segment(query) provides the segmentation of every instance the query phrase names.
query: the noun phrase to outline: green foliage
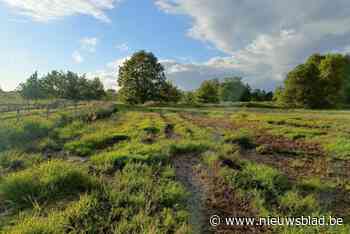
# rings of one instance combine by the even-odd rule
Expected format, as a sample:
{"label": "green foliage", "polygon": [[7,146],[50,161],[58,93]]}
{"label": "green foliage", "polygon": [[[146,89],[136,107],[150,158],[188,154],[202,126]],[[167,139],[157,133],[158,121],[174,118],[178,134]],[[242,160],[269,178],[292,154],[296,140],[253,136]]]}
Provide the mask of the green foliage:
{"label": "green foliage", "polygon": [[[187,212],[183,210],[186,199],[188,195],[180,184],[167,178],[157,178],[155,168],[141,164],[134,164],[130,163],[123,170],[117,174],[118,181],[114,186],[111,192],[112,199],[116,207],[127,207],[116,224],[117,233],[167,233],[181,229],[188,219]],[[119,212],[123,211],[119,209]]]}
{"label": "green foliage", "polygon": [[84,136],[79,140],[69,142],[64,145],[64,149],[71,154],[75,154],[81,156],[86,156],[90,155],[97,150],[102,149],[104,149],[113,145],[119,142],[124,141],[129,139],[129,137],[125,135],[115,134],[110,135],[102,133],[94,133],[96,134],[92,134]]}
{"label": "green foliage", "polygon": [[230,78],[226,78],[220,83],[219,94],[220,100],[224,102],[234,102],[243,101],[242,98],[244,94],[247,90],[247,86],[242,82],[242,78],[238,77],[228,77]]}
{"label": "green foliage", "polygon": [[236,144],[240,145],[243,149],[249,149],[254,147],[255,146],[254,141],[252,134],[248,130],[244,129],[241,129],[234,132],[229,132],[225,134],[224,140],[229,143]]}
{"label": "green foliage", "polygon": [[33,202],[41,202],[53,200],[57,198],[75,194],[86,191],[94,186],[94,182],[84,169],[70,163],[61,161],[48,161],[47,163],[43,163],[28,169],[8,175],[1,181],[0,188],[0,194],[9,205],[19,208],[32,206]]}
{"label": "green foliage", "polygon": [[325,149],[329,152],[333,154],[334,154],[334,158],[343,159],[349,159],[350,157],[350,141],[348,137],[336,137],[333,142],[329,142],[325,145]]}
{"label": "green foliage", "polygon": [[299,217],[303,216],[312,215],[318,212],[319,210],[319,205],[316,199],[313,195],[302,196],[296,191],[289,191],[279,198],[279,202],[281,210],[283,213],[291,217]]}
{"label": "green foliage", "polygon": [[26,217],[19,221],[18,224],[10,228],[6,228],[2,234],[55,234],[59,234],[63,233],[63,227],[62,229],[64,217],[63,216],[59,214],[54,213],[52,214],[51,214],[47,217],[43,217],[36,215]]}
{"label": "green foliage", "polygon": [[208,80],[204,81],[196,92],[196,94],[198,102],[203,103],[218,103],[219,101],[219,86],[220,88],[219,81],[215,79],[213,80]]}
{"label": "green foliage", "polygon": [[196,96],[194,92],[190,91],[186,92],[183,93],[181,102],[188,105],[196,105],[197,103]]}
{"label": "green foliage", "polygon": [[26,149],[24,148],[32,147],[36,140],[48,136],[50,128],[49,123],[28,120],[22,123],[18,126],[8,126],[0,128],[0,151],[11,149],[13,147],[17,147],[21,149]]}
{"label": "green foliage", "polygon": [[42,83],[39,78],[37,72],[36,72],[32,75],[31,75],[25,83],[21,83],[19,87],[19,91],[22,96],[23,97],[27,99],[35,99],[33,100],[42,99],[46,97],[47,97],[47,93],[46,93]]}
{"label": "green foliage", "polygon": [[123,65],[119,68],[118,84],[121,88],[118,93],[118,97],[123,101],[130,104],[142,104],[148,101],[154,101],[177,102],[179,99],[180,93],[178,89],[169,82],[166,81],[166,79],[163,66],[159,63],[157,58],[151,53],[140,51],[134,54],[131,58],[125,61]]}
{"label": "green foliage", "polygon": [[346,72],[345,68],[347,63],[346,57],[339,54],[330,54],[323,56],[316,54],[308,59],[306,63],[298,66],[292,71],[288,75],[283,89],[278,89],[275,98],[289,106],[293,107],[316,108],[321,108],[334,107],[338,105],[342,102],[344,95],[344,87],[346,76]]}
{"label": "green foliage", "polygon": [[180,89],[179,89],[173,84],[169,81],[166,81],[163,85],[160,91],[160,98],[162,102],[171,103],[176,103],[180,101],[182,97],[182,93]]}
{"label": "green foliage", "polygon": [[85,77],[69,71],[67,73],[55,71],[52,71],[45,76],[39,79],[37,72],[32,75],[25,83],[20,84],[19,91],[22,96],[27,99],[59,98],[63,99],[67,99],[76,101],[81,100],[94,100],[101,99],[105,94],[104,88],[102,82],[97,78],[90,80]]}
{"label": "green foliage", "polygon": [[234,183],[240,188],[244,190],[257,190],[264,200],[270,202],[275,200],[289,188],[290,186],[288,179],[277,170],[273,168],[263,165],[261,165],[249,162],[247,162],[244,166],[242,171],[239,171],[233,179]]}
{"label": "green foliage", "polygon": [[16,151],[6,151],[1,153],[0,154],[0,168],[5,169],[3,170],[15,171],[24,169],[40,163],[43,161],[43,157],[41,155],[37,154],[27,154],[22,152]]}
{"label": "green foliage", "polygon": [[209,148],[207,144],[203,143],[196,143],[188,142],[185,142],[181,143],[171,144],[169,150],[169,155],[185,154],[190,153],[200,153],[205,152]]}

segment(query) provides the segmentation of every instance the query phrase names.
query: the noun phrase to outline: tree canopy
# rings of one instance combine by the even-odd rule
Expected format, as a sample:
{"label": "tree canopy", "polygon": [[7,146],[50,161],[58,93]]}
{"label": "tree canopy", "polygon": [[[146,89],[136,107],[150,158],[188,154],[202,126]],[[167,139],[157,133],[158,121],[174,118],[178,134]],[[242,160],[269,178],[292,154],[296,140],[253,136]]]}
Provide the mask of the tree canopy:
{"label": "tree canopy", "polygon": [[242,78],[238,77],[228,77],[220,81],[218,79],[210,80],[203,81],[199,88],[196,92],[197,101],[200,103],[207,103],[230,102],[236,102],[259,101],[271,101],[273,97],[273,92],[267,92],[264,90],[256,89],[252,90],[248,84],[243,84]]}
{"label": "tree canopy", "polygon": [[18,89],[20,94],[27,99],[43,99],[56,98],[72,100],[78,101],[79,100],[94,100],[101,99],[105,94],[104,88],[102,83],[98,77],[92,80],[87,79],[84,75],[80,76],[77,74],[70,71],[64,72],[53,71],[40,78],[38,77],[38,73],[36,72],[25,82],[20,84]]}
{"label": "tree canopy", "polygon": [[131,58],[125,61],[123,65],[119,68],[118,84],[121,88],[119,91],[118,95],[124,102],[132,104],[141,104],[150,101],[175,101],[178,99],[179,91],[175,86],[168,82],[167,82],[164,71],[164,67],[160,64],[154,54],[142,50],[133,54]]}
{"label": "tree canopy", "polygon": [[223,80],[220,84],[219,93],[219,97],[221,101],[228,102],[234,102],[241,101],[241,100],[244,95],[246,91],[247,87],[242,81],[242,78],[238,77],[228,77]]}
{"label": "tree canopy", "polygon": [[201,85],[197,91],[196,90],[196,95],[199,103],[219,103],[220,99],[219,98],[219,92],[220,84],[218,79],[215,79],[211,80],[207,80],[203,81]]}
{"label": "tree canopy", "polygon": [[280,102],[292,107],[317,108],[325,108],[334,107],[344,102],[350,96],[347,90],[349,82],[349,76],[346,71],[346,67],[349,66],[349,61],[347,57],[340,54],[330,54],[324,55],[314,54],[305,63],[298,66],[290,72],[288,74],[284,84],[284,88],[278,90],[277,96]]}

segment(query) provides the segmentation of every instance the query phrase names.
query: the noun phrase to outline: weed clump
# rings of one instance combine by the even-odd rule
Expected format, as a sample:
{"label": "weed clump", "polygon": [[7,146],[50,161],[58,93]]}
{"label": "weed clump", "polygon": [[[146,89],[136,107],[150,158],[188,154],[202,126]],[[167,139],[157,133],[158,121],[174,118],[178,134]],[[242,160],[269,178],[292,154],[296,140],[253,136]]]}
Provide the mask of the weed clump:
{"label": "weed clump", "polygon": [[1,181],[0,188],[0,193],[6,202],[12,206],[19,208],[32,206],[33,202],[41,202],[53,200],[57,198],[75,194],[89,190],[94,186],[94,181],[83,168],[78,167],[67,162],[53,160],[25,170],[8,175]]}
{"label": "weed clump", "polygon": [[14,148],[25,149],[33,147],[33,142],[35,142],[39,139],[48,136],[50,128],[49,124],[44,122],[25,121],[19,126],[15,127],[11,126],[0,128],[0,151],[8,150]]}
{"label": "weed clump", "polygon": [[21,170],[29,167],[42,162],[43,161],[43,157],[41,155],[37,154],[29,154],[23,153],[19,151],[6,151],[2,153],[0,153],[0,168],[7,170],[11,172]]}
{"label": "weed clump", "polygon": [[226,143],[236,144],[240,145],[243,149],[251,149],[255,147],[255,146],[252,135],[248,132],[250,131],[242,130],[237,131],[239,132],[231,132],[225,135],[224,139]]}
{"label": "weed clump", "polygon": [[71,154],[75,154],[81,156],[86,156],[90,155],[97,150],[106,148],[117,143],[121,141],[124,141],[129,139],[129,137],[125,135],[115,134],[110,135],[98,134],[92,134],[84,137],[79,140],[66,143],[64,146],[64,149]]}
{"label": "weed clump", "polygon": [[297,191],[289,191],[279,198],[279,202],[281,210],[284,214],[289,215],[293,217],[298,217],[318,213],[319,209],[319,205],[314,195],[301,196]]}
{"label": "weed clump", "polygon": [[204,152],[208,150],[209,149],[209,145],[205,143],[196,143],[188,142],[184,142],[182,143],[175,143],[170,145],[169,150],[169,155],[183,154],[192,153],[196,154]]}

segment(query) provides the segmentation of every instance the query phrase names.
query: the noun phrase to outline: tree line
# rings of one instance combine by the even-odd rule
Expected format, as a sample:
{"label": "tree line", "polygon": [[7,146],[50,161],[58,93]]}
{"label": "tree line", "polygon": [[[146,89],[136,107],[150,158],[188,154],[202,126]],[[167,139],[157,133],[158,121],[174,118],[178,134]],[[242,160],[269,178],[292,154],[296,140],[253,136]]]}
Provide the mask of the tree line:
{"label": "tree line", "polygon": [[36,72],[27,79],[26,82],[19,84],[18,91],[22,97],[33,100],[57,98],[58,99],[64,99],[77,101],[86,100],[96,100],[100,99],[106,95],[103,84],[98,77],[92,80],[87,79],[84,75],[81,76],[75,73],[70,71],[66,72],[60,71],[53,71],[42,77],[39,77],[38,73]]}
{"label": "tree line", "polygon": [[203,81],[198,89],[193,91],[183,91],[167,80],[164,68],[152,52],[140,51],[133,54],[131,58],[125,61],[120,67],[117,81],[120,88],[117,92],[110,90],[105,91],[102,83],[99,78],[91,80],[70,71],[66,72],[53,71],[40,78],[36,72],[24,83],[20,84],[18,91],[26,99],[37,99],[58,98],[72,100],[95,100],[103,98],[117,99],[127,104],[142,104],[148,102],[176,103],[180,102],[188,104],[205,103],[264,101],[275,101],[281,105],[293,108],[333,108],[346,104],[350,104],[350,56],[339,54],[330,54],[324,55],[314,54],[303,64],[299,65],[288,73],[282,87],[278,87],[274,93],[259,89],[253,89],[239,77],[227,77],[221,80],[215,79]]}
{"label": "tree line", "polygon": [[197,90],[189,92],[182,91],[166,79],[163,66],[159,63],[157,58],[151,53],[140,51],[136,53],[119,68],[118,84],[121,88],[117,94],[120,100],[130,104],[140,104],[151,101],[160,102],[181,102],[190,104],[199,103],[214,103],[225,102],[248,101],[272,101],[273,93],[258,89],[252,90],[248,84],[244,84],[241,78],[237,77],[231,77],[225,78],[222,82],[217,79],[204,81]]}

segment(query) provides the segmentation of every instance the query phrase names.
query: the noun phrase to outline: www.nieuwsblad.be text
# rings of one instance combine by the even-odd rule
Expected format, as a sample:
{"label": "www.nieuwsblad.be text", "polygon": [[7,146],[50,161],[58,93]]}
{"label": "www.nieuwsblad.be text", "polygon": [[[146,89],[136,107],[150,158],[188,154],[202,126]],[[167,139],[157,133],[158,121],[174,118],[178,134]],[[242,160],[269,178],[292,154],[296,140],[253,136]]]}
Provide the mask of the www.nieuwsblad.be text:
{"label": "www.nieuwsblad.be text", "polygon": [[221,217],[217,215],[210,216],[210,225],[214,227],[221,225],[232,226],[330,226],[343,225],[343,218],[338,218],[330,216],[313,217],[309,216],[293,217],[262,217],[258,218],[248,217]]}

